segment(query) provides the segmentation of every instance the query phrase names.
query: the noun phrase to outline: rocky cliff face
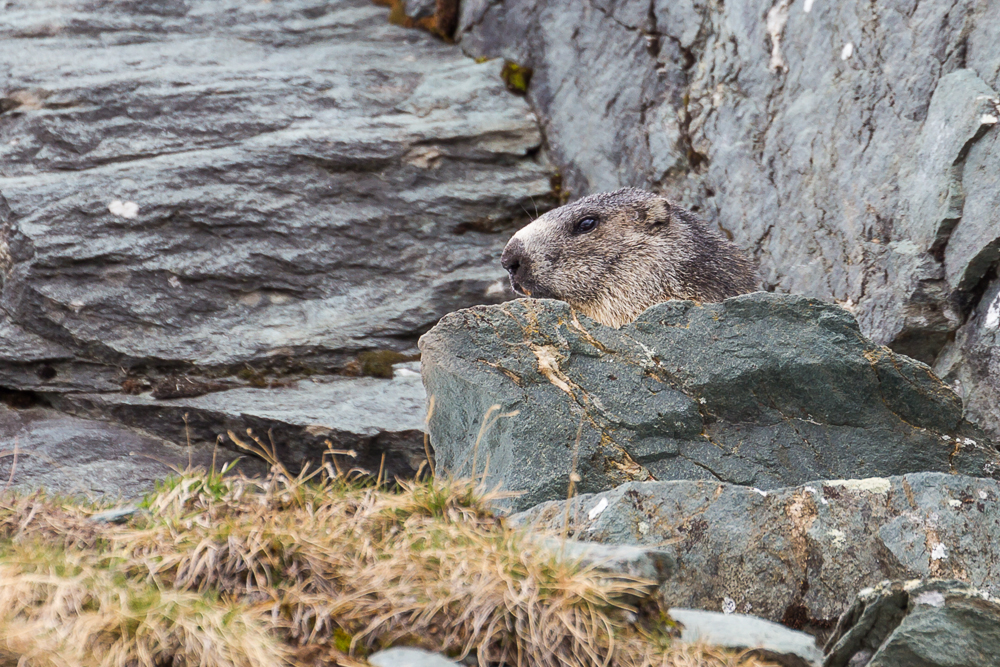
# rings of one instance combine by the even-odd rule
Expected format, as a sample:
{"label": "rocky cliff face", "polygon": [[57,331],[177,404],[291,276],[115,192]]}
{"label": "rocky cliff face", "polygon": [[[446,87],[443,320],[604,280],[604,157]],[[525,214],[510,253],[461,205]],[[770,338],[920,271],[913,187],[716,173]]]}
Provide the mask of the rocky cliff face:
{"label": "rocky cliff face", "polygon": [[[397,473],[413,473],[399,441],[422,457],[423,396],[417,380],[413,393],[379,377],[351,383],[326,377],[339,372],[392,376],[390,364],[415,351],[416,338],[446,313],[469,305],[508,298],[497,258],[510,232],[550,201],[552,168],[540,150],[542,139],[535,116],[524,99],[506,92],[498,61],[478,63],[427,33],[389,24],[386,9],[363,0],[266,3],[206,0],[145,3],[28,1],[3,4],[0,94],[0,387],[49,395],[51,403],[85,416],[124,422],[183,445],[186,411],[197,442],[252,424],[263,439],[268,428],[323,446],[372,449],[368,469],[386,452]],[[371,373],[363,353],[390,353]],[[223,390],[206,403],[188,400],[195,394]],[[306,376],[325,388],[288,386]]]}
{"label": "rocky cliff face", "polygon": [[833,299],[856,313],[863,331],[877,342],[931,364],[964,396],[969,418],[1000,435],[1000,371],[997,332],[1000,321],[996,267],[1000,252],[1000,107],[1000,56],[997,0],[964,0],[940,3],[801,0],[673,1],[649,0],[465,0],[457,37],[469,55],[503,57],[534,69],[527,97],[539,114],[550,151],[574,196],[627,185],[661,189],[713,221],[758,259],[767,289]]}

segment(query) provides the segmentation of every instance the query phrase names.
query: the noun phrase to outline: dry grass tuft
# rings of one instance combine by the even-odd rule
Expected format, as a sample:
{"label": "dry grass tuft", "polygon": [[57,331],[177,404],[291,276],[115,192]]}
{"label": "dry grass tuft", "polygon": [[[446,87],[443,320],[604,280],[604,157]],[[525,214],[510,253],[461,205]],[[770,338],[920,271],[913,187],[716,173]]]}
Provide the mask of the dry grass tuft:
{"label": "dry grass tuft", "polygon": [[[164,483],[145,503],[145,510],[123,526],[98,525],[88,520],[91,509],[36,494],[28,497],[5,496],[0,503],[0,664],[39,667],[130,667],[134,665],[221,667],[363,665],[368,652],[393,645],[415,645],[488,664],[540,667],[604,666],[749,667],[765,664],[749,657],[670,641],[664,620],[651,599],[652,582],[608,575],[539,550],[536,539],[508,528],[488,510],[491,495],[467,480],[421,480],[387,488],[327,470],[294,476],[277,464],[263,481],[190,469]],[[628,604],[635,599],[648,600],[640,609]]]}

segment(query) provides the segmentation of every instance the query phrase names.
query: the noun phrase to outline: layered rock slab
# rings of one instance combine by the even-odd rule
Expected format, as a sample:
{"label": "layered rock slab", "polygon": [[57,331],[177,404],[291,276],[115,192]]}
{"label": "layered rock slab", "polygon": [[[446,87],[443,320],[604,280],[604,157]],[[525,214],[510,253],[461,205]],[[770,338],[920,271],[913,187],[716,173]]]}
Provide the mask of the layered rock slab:
{"label": "layered rock slab", "polygon": [[757,293],[706,305],[675,301],[651,307],[633,323],[617,330],[595,323],[558,301],[523,300],[468,309],[449,315],[420,339],[424,385],[436,404],[428,428],[440,468],[459,474],[485,474],[488,482],[522,494],[511,502],[516,509],[566,497],[571,473],[578,475],[577,491],[599,492],[629,481],[677,479],[715,480],[769,489],[803,483],[811,479],[883,476],[933,470],[989,477],[1000,469],[996,447],[977,429],[963,420],[961,400],[924,365],[865,339],[852,315],[839,307],[804,297]]}
{"label": "layered rock slab", "polygon": [[1000,590],[1000,484],[996,480],[938,473],[917,473],[898,477],[814,482],[801,486],[767,491],[716,482],[697,481],[633,482],[601,494],[579,496],[567,501],[545,503],[507,519],[516,525],[536,525],[566,531],[578,540],[652,547],[673,557],[675,566],[659,589],[665,605],[751,614],[796,627],[831,628],[859,591],[889,579],[954,578],[995,594]]}
{"label": "layered rock slab", "polygon": [[[26,493],[42,487],[51,493],[92,498],[112,498],[135,499],[152,490],[156,481],[191,464],[209,469],[214,461],[217,470],[241,456],[222,447],[218,450],[182,447],[148,434],[139,433],[117,425],[72,417],[41,406],[18,410],[0,405],[0,476],[2,487]],[[260,462],[245,456],[236,469],[250,475],[265,473],[267,468]]]}
{"label": "layered rock slab", "polygon": [[336,450],[336,465],[344,470],[357,469],[374,476],[381,473],[385,479],[413,477],[427,459],[424,442],[425,395],[417,372],[400,366],[394,379],[325,377],[302,380],[282,388],[237,388],[194,397],[157,399],[149,395],[63,393],[49,397],[52,403],[63,411],[86,418],[117,422],[174,442],[194,442],[201,451],[209,451],[217,441],[230,453],[249,454],[230,436],[230,431],[244,445],[273,454],[293,471],[310,461],[313,467],[325,459],[332,465],[329,450]]}
{"label": "layered rock slab", "polygon": [[1,262],[4,275],[0,304],[16,325],[85,359],[128,368],[146,366],[239,368],[242,364],[334,368],[359,349],[405,349],[446,311],[505,298],[498,258],[508,228],[548,201],[550,170],[539,150],[543,139],[526,101],[505,91],[498,62],[477,63],[425,33],[388,25],[385,10],[363,0],[333,3],[310,0],[273,4],[207,0],[156,6],[78,2],[14,2],[6,7],[0,67],[6,72],[0,121]]}

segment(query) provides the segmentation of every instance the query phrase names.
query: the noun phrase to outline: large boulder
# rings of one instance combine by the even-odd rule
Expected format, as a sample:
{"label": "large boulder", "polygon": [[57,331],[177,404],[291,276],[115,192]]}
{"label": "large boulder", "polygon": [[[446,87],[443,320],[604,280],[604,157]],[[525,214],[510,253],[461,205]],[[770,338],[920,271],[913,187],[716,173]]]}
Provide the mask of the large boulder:
{"label": "large boulder", "polygon": [[[756,256],[768,288],[835,300],[855,309],[864,333],[877,341],[930,364],[980,304],[983,277],[992,273],[1000,257],[999,169],[1000,36],[998,0],[960,0],[950,3],[784,0],[729,0],[722,2],[663,0],[464,0],[456,39],[469,55],[507,58],[535,71],[526,93],[546,128],[547,143],[574,197],[623,186],[643,186],[663,191],[699,211]],[[982,337],[970,336],[954,350],[973,367],[983,362]],[[988,382],[996,405],[996,384],[973,370],[967,376],[966,395],[980,396],[979,383]],[[1000,416],[980,409],[970,416],[1000,437]]]}
{"label": "large boulder", "polygon": [[475,474],[520,495],[510,502],[517,509],[566,497],[572,472],[579,492],[600,492],[629,481],[684,479],[714,480],[769,489],[820,479],[889,476],[921,471],[956,472],[980,477],[1000,471],[997,449],[981,432],[963,420],[961,400],[925,366],[865,339],[850,313],[834,305],[803,297],[756,293],[713,304],[673,301],[652,307],[631,324],[617,330],[592,322],[557,300],[524,300],[463,310],[446,317],[420,340],[424,384],[435,405],[428,426],[440,468],[461,475]]}
{"label": "large boulder", "polygon": [[770,491],[709,481],[632,482],[607,492],[543,504],[506,519],[513,524],[565,531],[571,537],[589,542],[653,548],[674,560],[659,588],[664,605],[755,615],[813,631],[829,630],[860,590],[890,579],[948,578],[962,580],[993,595],[1000,593],[1000,483],[994,480],[939,473],[920,473],[897,477],[818,482]]}

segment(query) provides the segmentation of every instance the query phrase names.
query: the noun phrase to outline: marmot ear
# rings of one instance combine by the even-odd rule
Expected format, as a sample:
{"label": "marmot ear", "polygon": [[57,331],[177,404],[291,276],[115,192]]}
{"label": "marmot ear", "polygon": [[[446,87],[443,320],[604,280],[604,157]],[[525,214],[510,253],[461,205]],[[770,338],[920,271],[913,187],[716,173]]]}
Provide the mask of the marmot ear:
{"label": "marmot ear", "polygon": [[670,201],[662,197],[657,197],[650,202],[647,209],[647,223],[653,226],[664,226],[668,224],[672,218],[672,205]]}

